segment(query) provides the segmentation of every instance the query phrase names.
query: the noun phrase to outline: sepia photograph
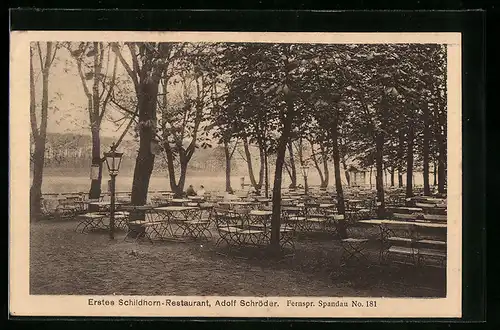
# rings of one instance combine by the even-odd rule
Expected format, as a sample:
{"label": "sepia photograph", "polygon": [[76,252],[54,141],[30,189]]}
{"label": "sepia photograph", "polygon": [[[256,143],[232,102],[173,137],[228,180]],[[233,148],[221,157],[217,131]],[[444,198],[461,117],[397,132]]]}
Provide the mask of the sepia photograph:
{"label": "sepia photograph", "polygon": [[11,180],[11,203],[16,219],[11,212],[11,303],[24,315],[93,315],[317,317],[374,316],[411,316],[460,316],[461,238],[460,33],[357,34],[317,33],[202,33],[68,32],[11,32]]}

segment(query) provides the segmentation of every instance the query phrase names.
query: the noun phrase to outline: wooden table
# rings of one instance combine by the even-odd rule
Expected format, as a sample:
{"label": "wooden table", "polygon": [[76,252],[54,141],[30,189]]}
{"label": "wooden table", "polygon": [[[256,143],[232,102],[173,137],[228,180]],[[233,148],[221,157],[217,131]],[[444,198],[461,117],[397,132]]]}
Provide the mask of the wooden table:
{"label": "wooden table", "polygon": [[414,240],[417,235],[415,229],[420,228],[446,230],[448,226],[444,223],[438,223],[418,221],[405,221],[382,219],[373,219],[369,220],[361,220],[357,222],[363,224],[376,225],[379,227],[381,244],[380,251],[380,259],[382,256],[383,252],[389,241],[388,238],[394,236],[396,236],[393,230],[394,227],[400,227],[397,229],[404,229],[406,238]]}
{"label": "wooden table", "polygon": [[233,201],[222,201],[218,203],[221,205],[229,205],[230,207],[235,206],[249,206],[253,204],[252,202],[239,201],[235,200]]}
{"label": "wooden table", "polygon": [[[181,236],[187,232],[190,232],[186,222],[194,219],[194,212],[200,211],[200,208],[196,207],[182,206],[167,206],[163,207],[157,207],[152,210],[157,215],[159,220],[158,225],[153,228],[159,238],[165,238],[166,234],[172,237],[176,236],[178,230],[181,229],[182,231]],[[178,228],[173,228],[175,224]]]}
{"label": "wooden table", "polygon": [[418,227],[437,228],[447,228],[447,225],[443,223],[438,223],[418,221],[405,221],[385,219],[372,219],[368,220],[361,220],[357,222],[360,223],[378,225],[390,225],[399,226],[397,225],[404,226],[413,225]]}
{"label": "wooden table", "polygon": [[262,216],[270,216],[272,215],[272,211],[262,210],[252,210],[248,213],[251,215]]}
{"label": "wooden table", "polygon": [[172,198],[174,199],[170,199],[169,202],[173,204],[177,204],[177,205],[181,204],[181,205],[186,203],[191,202],[191,200],[186,198],[187,199],[183,198]]}
{"label": "wooden table", "polygon": [[391,207],[392,209],[397,210],[401,210],[413,212],[423,212],[423,209],[418,207],[401,207],[397,206],[395,207]]}
{"label": "wooden table", "polygon": [[319,207],[322,208],[332,208],[336,206],[336,204],[330,203],[323,203],[325,204],[320,204]]}
{"label": "wooden table", "polygon": [[[88,205],[97,206],[99,210],[108,210],[111,205],[111,202],[106,201],[102,201],[100,202],[88,202]],[[118,208],[126,204],[119,202],[115,202],[115,208]]]}

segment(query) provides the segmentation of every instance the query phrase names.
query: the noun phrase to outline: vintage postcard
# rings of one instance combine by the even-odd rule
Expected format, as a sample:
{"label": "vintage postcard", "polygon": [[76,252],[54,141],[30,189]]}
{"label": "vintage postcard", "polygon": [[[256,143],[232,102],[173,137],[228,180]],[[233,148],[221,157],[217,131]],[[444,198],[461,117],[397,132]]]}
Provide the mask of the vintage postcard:
{"label": "vintage postcard", "polygon": [[460,317],[462,312],[461,33],[301,33],[12,31],[10,49],[10,212],[9,305],[12,316],[91,316],[357,318],[390,317]]}

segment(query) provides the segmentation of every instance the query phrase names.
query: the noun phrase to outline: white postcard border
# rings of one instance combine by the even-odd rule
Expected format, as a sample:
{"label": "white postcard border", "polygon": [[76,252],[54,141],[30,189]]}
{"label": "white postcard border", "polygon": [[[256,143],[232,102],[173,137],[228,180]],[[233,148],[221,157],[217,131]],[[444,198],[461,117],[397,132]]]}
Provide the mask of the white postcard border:
{"label": "white postcard border", "polygon": [[[344,317],[461,317],[462,297],[462,181],[461,105],[461,33],[273,33],[221,32],[167,32],[97,31],[12,31],[10,43],[10,170],[9,293],[10,313],[14,316],[129,316],[236,317],[313,317],[317,318]],[[201,297],[119,296],[55,296],[29,294],[29,244],[30,240],[29,205],[29,141],[30,135],[29,110],[29,42],[42,40],[47,41],[161,41],[291,42],[299,43],[448,43],[448,226],[447,298],[370,298],[348,297],[339,298],[323,297]],[[140,299],[164,302],[168,300],[203,301],[208,300],[212,307],[125,306],[119,306],[119,299]],[[261,306],[249,307],[240,306],[241,301],[247,303],[259,300],[276,301],[280,307]],[[287,307],[287,300],[298,302],[315,302],[315,307]],[[373,308],[352,306],[355,301],[375,301],[377,306]],[[320,300],[340,305],[345,301],[349,307],[318,307]],[[214,307],[217,300],[236,301],[236,306]],[[89,305],[89,299],[113,301],[114,305]]]}

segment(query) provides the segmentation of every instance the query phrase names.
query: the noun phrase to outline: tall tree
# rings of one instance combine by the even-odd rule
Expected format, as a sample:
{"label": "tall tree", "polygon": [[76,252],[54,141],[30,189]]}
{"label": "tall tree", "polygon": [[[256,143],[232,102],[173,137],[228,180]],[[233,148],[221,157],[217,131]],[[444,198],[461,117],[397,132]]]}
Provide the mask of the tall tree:
{"label": "tall tree", "polygon": [[[115,43],[111,44],[112,49],[127,72],[133,84],[137,103],[137,113],[130,111],[130,114],[138,117],[137,127],[139,138],[139,148],[135,164],[132,188],[131,201],[132,205],[146,205],[149,183],[154,164],[155,156],[151,149],[151,147],[156,135],[156,115],[159,84],[164,72],[165,67],[172,56],[172,44],[168,43],[140,42],[129,42],[122,45]],[[131,60],[131,64],[128,63],[122,53],[124,47],[128,48]],[[138,213],[134,213],[131,218],[139,219],[144,217],[144,214]]]}
{"label": "tall tree", "polygon": [[100,136],[101,124],[103,119],[115,84],[117,64],[118,59],[115,55],[112,68],[111,79],[108,76],[110,57],[110,46],[102,42],[89,42],[71,43],[65,45],[76,62],[78,73],[82,84],[84,93],[87,99],[87,108],[92,140],[92,166],[98,166],[98,177],[91,180],[91,184],[89,192],[89,198],[96,199],[100,197],[101,193],[102,169],[103,161],[101,153],[101,145]]}
{"label": "tall tree", "polygon": [[[53,64],[59,45],[53,42],[34,42],[30,44],[30,114],[31,132],[34,145],[34,149],[31,157],[33,166],[33,179],[30,191],[30,217],[32,221],[39,219],[41,214],[41,200],[42,194],[41,190],[43,179],[43,173],[45,157],[45,149],[47,133],[47,127],[49,103],[49,96],[50,70]],[[34,64],[35,50],[38,54],[39,64],[39,68],[41,72],[42,80],[41,84],[42,92],[40,111],[40,125],[38,125],[37,114],[38,114],[36,96],[36,86]]]}
{"label": "tall tree", "polygon": [[309,138],[309,143],[311,147],[311,158],[316,169],[320,177],[320,188],[327,188],[329,183],[328,155],[327,154],[326,149],[322,143],[318,143],[319,150],[315,150],[315,143]]}
{"label": "tall tree", "polygon": [[290,188],[296,189],[297,185],[297,174],[295,162],[294,153],[292,145],[292,142],[290,141],[287,146],[289,155],[289,162],[287,163],[285,162],[284,164],[290,177],[291,181]]}

